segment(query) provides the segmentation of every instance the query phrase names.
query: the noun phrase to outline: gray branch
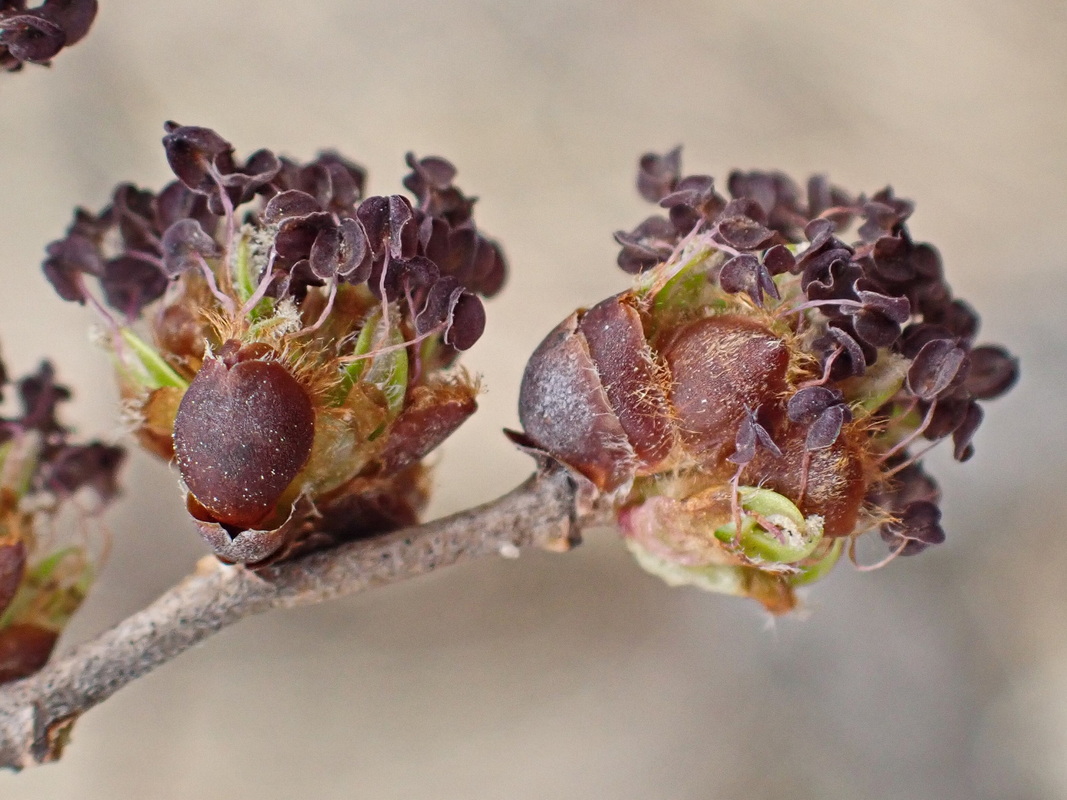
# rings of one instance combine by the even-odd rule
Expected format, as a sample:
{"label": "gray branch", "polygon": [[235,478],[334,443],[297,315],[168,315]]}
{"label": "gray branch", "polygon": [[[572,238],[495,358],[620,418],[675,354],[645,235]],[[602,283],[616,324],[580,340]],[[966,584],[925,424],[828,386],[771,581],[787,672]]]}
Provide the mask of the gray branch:
{"label": "gray branch", "polygon": [[213,559],[203,559],[196,571],[142,610],[29,677],[0,688],[0,766],[17,769],[58,759],[76,718],[135,679],[229,625],[245,617],[273,609],[309,605],[424,574],[443,566],[531,545],[564,550],[578,540],[580,522],[574,483],[561,471],[549,470],[533,477],[500,499],[440,520],[368,540],[346,544],[256,572],[240,567],[222,565]]}

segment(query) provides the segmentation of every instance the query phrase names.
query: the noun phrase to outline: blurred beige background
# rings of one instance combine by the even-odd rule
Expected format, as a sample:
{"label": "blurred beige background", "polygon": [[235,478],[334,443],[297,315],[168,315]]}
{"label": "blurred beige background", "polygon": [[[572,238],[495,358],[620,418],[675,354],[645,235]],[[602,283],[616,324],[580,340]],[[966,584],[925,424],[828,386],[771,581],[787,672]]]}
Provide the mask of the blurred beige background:
{"label": "blurred beige background", "polygon": [[[524,357],[567,311],[625,287],[610,233],[636,224],[648,211],[631,187],[638,154],[685,143],[684,167],[721,176],[732,167],[780,167],[801,178],[822,170],[848,189],[874,191],[886,183],[919,203],[911,231],[940,246],[954,288],[983,313],[985,339],[1002,340],[1023,357],[1024,380],[1012,395],[990,406],[974,459],[961,467],[940,453],[933,466],[945,489],[946,546],[866,576],[845,567],[810,593],[808,615],[769,625],[759,609],[732,599],[670,589],[639,571],[610,532],[595,532],[577,553],[474,564],[342,602],[245,621],[130,687],[84,718],[62,763],[0,780],[4,798],[693,798],[1067,798],[1067,621],[1065,270],[1067,238],[1067,2],[937,2],[600,2],[593,0],[322,1],[104,0],[95,29],[53,67],[0,77],[0,329],[4,357],[17,372],[48,353],[80,396],[67,415],[87,435],[117,436],[107,361],[87,340],[88,313],[56,301],[37,269],[44,244],[62,233],[75,203],[98,209],[120,179],[157,187],[169,179],[159,140],[164,119],[215,127],[244,154],[263,146],[306,159],[322,146],[335,146],[370,169],[372,192],[396,191],[406,149],[445,155],[459,165],[461,187],[479,196],[480,226],[504,243],[514,271],[506,293],[491,304],[489,330],[465,362],[485,377],[482,411],[443,450],[434,512],[443,513],[494,497],[523,478],[531,466],[498,432],[517,423],[514,409]],[[127,496],[111,516],[115,552],[66,642],[81,640],[138,608],[187,572],[204,549],[183,517],[175,481],[164,466],[138,456],[129,467]]]}

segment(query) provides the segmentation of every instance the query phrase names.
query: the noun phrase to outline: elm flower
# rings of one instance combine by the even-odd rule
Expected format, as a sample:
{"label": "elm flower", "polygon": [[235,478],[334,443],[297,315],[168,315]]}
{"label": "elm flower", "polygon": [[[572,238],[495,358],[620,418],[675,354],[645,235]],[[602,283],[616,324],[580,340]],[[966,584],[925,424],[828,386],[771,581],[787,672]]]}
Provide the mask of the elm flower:
{"label": "elm flower", "polygon": [[[14,385],[23,410],[17,415],[0,418],[0,683],[28,676],[46,663],[63,628],[80,605],[92,583],[107,540],[95,522],[97,514],[117,496],[117,472],[125,456],[122,448],[95,441],[82,445],[69,441],[70,431],[57,420],[57,406],[71,397],[68,389],[56,383],[52,366],[44,361],[36,373],[18,380]],[[8,382],[6,372],[0,363],[0,400]]]}
{"label": "elm flower", "polygon": [[329,150],[304,165],[261,149],[242,161],[213,129],[166,124],[163,145],[176,179],[156,194],[124,183],[115,190],[111,204],[97,215],[79,209],[65,238],[50,244],[43,271],[63,299],[95,305],[107,326],[102,338],[113,358],[128,417],[142,447],[177,464],[187,493],[187,507],[204,538],[222,560],[259,565],[338,540],[369,535],[415,522],[428,496],[423,458],[475,411],[476,382],[454,365],[459,353],[475,344],[486,323],[482,301],[502,288],[506,267],[500,248],[477,231],[472,218],[474,201],[454,186],[455,167],[443,159],[406,157],[411,173],[403,180],[412,195],[366,196],[364,169]]}
{"label": "elm flower", "polygon": [[25,0],[0,0],[0,71],[12,72],[21,70],[24,63],[48,64],[65,47],[75,44],[85,36],[94,20],[98,9],[97,0],[46,0],[34,8],[27,9]]}
{"label": "elm flower", "polygon": [[876,529],[894,557],[914,555],[943,541],[937,484],[922,470],[921,457],[933,444],[950,437],[956,460],[970,459],[984,401],[1000,396],[1017,381],[1017,361],[1000,346],[975,343],[979,319],[969,305],[951,295],[936,248],[913,240],[905,224],[914,207],[888,189],[857,198],[815,176],[804,190],[778,172],[732,172],[727,181],[728,199],[717,191],[711,176],[682,176],[678,150],[641,158],[637,189],[668,213],[648,218],[632,231],[618,233],[620,268],[635,276],[633,288],[572,314],[545,339],[528,362],[519,399],[524,433],[512,435],[523,447],[568,466],[601,505],[611,508],[628,545],[643,567],[669,581],[756,599],[775,614],[796,606],[795,588],[825,576],[845,549],[855,561],[855,539]]}

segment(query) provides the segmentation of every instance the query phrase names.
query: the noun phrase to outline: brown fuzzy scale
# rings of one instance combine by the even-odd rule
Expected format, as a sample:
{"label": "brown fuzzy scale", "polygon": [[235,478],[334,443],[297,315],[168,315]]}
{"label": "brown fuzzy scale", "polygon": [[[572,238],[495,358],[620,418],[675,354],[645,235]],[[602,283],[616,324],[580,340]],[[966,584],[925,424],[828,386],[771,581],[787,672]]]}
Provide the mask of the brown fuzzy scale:
{"label": "brown fuzzy scale", "polygon": [[139,420],[135,433],[139,444],[149,452],[158,456],[167,462],[174,458],[174,440],[173,433],[174,423],[183,395],[183,390],[172,386],[164,386],[150,392],[138,411]]}
{"label": "brown fuzzy scale", "polygon": [[181,400],[174,426],[174,450],[181,474],[195,499],[220,522],[248,529],[270,516],[282,495],[309,458],[314,438],[314,412],[309,394],[285,366],[274,360],[259,360],[274,351],[261,343],[243,347],[232,339],[223,346],[217,357],[207,359]]}
{"label": "brown fuzzy scale", "polygon": [[578,330],[585,341],[609,402],[636,455],[638,469],[649,470],[665,460],[674,446],[675,437],[666,396],[659,384],[652,352],[646,341],[639,312],[628,302],[630,294],[608,298],[582,315]]}
{"label": "brown fuzzy scale", "polygon": [[184,305],[170,305],[163,309],[158,316],[155,326],[156,341],[161,351],[172,356],[172,361],[198,364],[204,353],[204,345],[212,329],[199,316]]}
{"label": "brown fuzzy scale", "polygon": [[789,345],[758,321],[732,313],[699,320],[680,329],[660,351],[674,377],[670,398],[682,441],[698,460],[712,464],[722,460],[732,448],[739,424],[746,413],[763,407],[775,427],[782,417],[780,401],[788,389],[787,376],[790,365]]}
{"label": "brown fuzzy scale", "polygon": [[806,427],[790,423],[774,439],[783,454],[779,457],[761,448],[742,474],[742,483],[762,486],[792,499],[806,516],[816,514],[824,518],[824,535],[828,537],[847,536],[855,532],[869,487],[868,470],[869,433],[860,422],[844,426],[837,440],[829,447],[810,452],[806,485],[804,481]]}
{"label": "brown fuzzy scale", "polygon": [[465,383],[433,387],[417,386],[411,392],[403,411],[390,428],[385,446],[379,457],[382,475],[391,475],[419,461],[451,435],[477,408],[473,388]]}

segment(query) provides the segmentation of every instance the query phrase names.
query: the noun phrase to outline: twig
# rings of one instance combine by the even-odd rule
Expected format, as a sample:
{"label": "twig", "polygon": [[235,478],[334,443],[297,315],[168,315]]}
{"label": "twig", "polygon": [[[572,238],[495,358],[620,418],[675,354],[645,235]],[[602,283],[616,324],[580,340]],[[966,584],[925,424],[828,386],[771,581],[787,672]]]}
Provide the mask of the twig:
{"label": "twig", "polygon": [[217,631],[248,616],[273,609],[309,605],[425,574],[444,566],[531,545],[561,550],[578,541],[580,525],[575,486],[563,471],[548,469],[495,501],[439,520],[372,539],[346,544],[256,572],[241,567],[225,566],[204,558],[196,571],[142,610],[28,678],[0,687],[0,766],[17,769],[57,760],[77,717],[135,679],[165,663]]}

